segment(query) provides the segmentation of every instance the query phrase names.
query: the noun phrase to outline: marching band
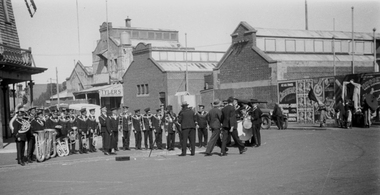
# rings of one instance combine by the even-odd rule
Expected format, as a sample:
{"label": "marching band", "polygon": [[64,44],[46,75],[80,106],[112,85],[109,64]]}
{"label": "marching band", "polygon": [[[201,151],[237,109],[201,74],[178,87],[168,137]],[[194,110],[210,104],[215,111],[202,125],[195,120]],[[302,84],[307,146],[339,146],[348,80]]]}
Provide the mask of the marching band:
{"label": "marching band", "polygon": [[[118,108],[112,108],[109,112],[106,107],[100,109],[101,113],[99,117],[95,117],[95,109],[91,109],[81,108],[77,116],[75,110],[64,108],[47,110],[39,109],[35,107],[31,108],[27,111],[22,107],[18,108],[15,115],[10,122],[10,126],[12,133],[16,139],[17,147],[17,160],[19,164],[23,166],[34,161],[41,162],[55,156],[65,156],[79,153],[82,154],[97,152],[96,148],[97,144],[98,136],[102,136],[102,145],[101,149],[105,155],[115,155],[119,148],[118,140],[120,134],[122,142],[122,150],[130,150],[130,136],[133,132],[135,139],[135,150],[141,150],[142,142],[144,135],[144,141],[145,149],[154,149],[163,150],[162,136],[165,135],[166,139],[166,149],[169,151],[174,150],[176,133],[178,134],[180,142],[178,148],[182,148],[182,154],[185,154],[187,148],[191,148],[191,154],[194,155],[195,139],[196,130],[198,133],[199,147],[207,147],[208,133],[210,122],[208,119],[209,113],[205,111],[203,105],[199,105],[199,110],[196,112],[191,108],[184,106],[177,116],[173,111],[170,104],[166,108],[161,104],[154,114],[152,114],[150,108],[144,109],[145,114],[140,114],[140,109],[134,110],[134,115],[128,112],[128,106],[122,106],[123,111],[118,115]],[[244,105],[240,110],[235,103],[231,108],[231,112],[234,110],[241,112],[241,116],[248,117],[253,111],[251,107]],[[237,136],[235,131],[232,135],[236,141]],[[24,155],[27,142],[27,153],[24,157]],[[190,145],[186,144],[188,139],[191,141]],[[243,151],[244,145],[238,142],[243,147],[239,150]],[[224,106],[221,105],[216,108],[220,109]],[[224,153],[229,149],[224,149],[222,153]],[[223,120],[218,122],[223,125]],[[214,146],[217,140],[213,140]],[[215,134],[214,138],[219,138]],[[223,144],[218,144],[221,148]],[[232,105],[230,101],[228,105]]]}

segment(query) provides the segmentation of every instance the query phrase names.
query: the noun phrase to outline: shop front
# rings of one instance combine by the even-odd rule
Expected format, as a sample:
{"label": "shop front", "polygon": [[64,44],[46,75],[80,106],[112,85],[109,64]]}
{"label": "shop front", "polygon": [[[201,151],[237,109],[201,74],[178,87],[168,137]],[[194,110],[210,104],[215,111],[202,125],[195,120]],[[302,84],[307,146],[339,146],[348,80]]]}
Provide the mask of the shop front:
{"label": "shop front", "polygon": [[123,89],[122,84],[113,84],[109,85],[99,86],[77,92],[73,92],[76,99],[86,99],[90,104],[94,104],[99,105],[102,107],[107,107],[108,109],[113,108],[119,108],[121,104],[123,95]]}

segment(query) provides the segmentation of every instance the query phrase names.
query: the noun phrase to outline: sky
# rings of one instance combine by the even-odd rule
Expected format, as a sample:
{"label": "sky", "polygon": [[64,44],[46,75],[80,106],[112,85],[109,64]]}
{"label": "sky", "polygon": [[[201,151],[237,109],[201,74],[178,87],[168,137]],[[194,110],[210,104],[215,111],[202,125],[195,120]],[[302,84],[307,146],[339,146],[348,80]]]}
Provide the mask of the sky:
{"label": "sky", "polygon": [[[137,27],[170,29],[179,31],[179,42],[185,46],[185,32],[187,36],[187,47],[194,47],[198,50],[221,51],[226,51],[231,43],[230,35],[241,21],[247,21],[252,27],[283,29],[305,29],[305,0],[166,0],[35,0],[37,11],[32,19],[29,14],[24,0],[12,0],[21,47],[26,49],[30,47],[37,67],[49,68],[46,72],[32,76],[35,83],[41,84],[50,82],[50,78],[56,79],[56,67],[58,71],[58,81],[61,83],[71,75],[75,62],[79,60],[86,66],[92,66],[92,53],[96,46],[96,41],[100,39],[99,26],[108,19],[115,26],[125,26],[125,18],[131,18],[132,27]],[[309,30],[333,30],[333,22],[335,17],[335,31],[351,31],[352,27],[351,12],[351,7],[354,6],[354,29],[358,32],[371,32],[374,27],[380,32],[380,1],[370,0],[307,0]]]}

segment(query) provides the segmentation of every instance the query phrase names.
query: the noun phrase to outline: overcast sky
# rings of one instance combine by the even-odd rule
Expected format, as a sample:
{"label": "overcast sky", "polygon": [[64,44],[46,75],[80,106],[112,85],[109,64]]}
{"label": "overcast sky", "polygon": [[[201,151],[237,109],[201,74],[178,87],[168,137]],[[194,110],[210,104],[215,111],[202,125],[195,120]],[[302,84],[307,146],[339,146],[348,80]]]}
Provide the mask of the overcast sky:
{"label": "overcast sky", "polygon": [[[125,26],[124,20],[129,15],[133,27],[157,28],[178,30],[180,43],[185,46],[185,33],[187,33],[188,47],[194,47],[198,50],[207,50],[226,51],[231,41],[230,35],[241,21],[245,21],[254,27],[286,29],[305,29],[305,0],[172,0],[108,0],[108,21],[112,22],[113,26]],[[55,78],[55,67],[58,67],[59,75],[59,82],[63,82],[71,74],[75,61],[79,60],[86,66],[92,66],[92,52],[95,48],[96,42],[100,37],[99,26],[106,21],[106,0],[35,0],[37,11],[32,19],[29,15],[24,0],[12,0],[21,47],[26,48],[32,47],[32,52],[37,66],[48,68],[46,72],[32,77],[36,83],[47,83],[49,78]],[[335,18],[335,30],[340,31],[351,31],[351,7],[354,6],[354,25],[355,31],[372,33],[372,29],[377,28],[380,33],[380,1],[362,0],[347,1],[341,0],[308,0],[309,30],[333,30],[333,18]],[[78,47],[78,29],[76,3],[78,2],[79,29],[80,39],[80,53]]]}

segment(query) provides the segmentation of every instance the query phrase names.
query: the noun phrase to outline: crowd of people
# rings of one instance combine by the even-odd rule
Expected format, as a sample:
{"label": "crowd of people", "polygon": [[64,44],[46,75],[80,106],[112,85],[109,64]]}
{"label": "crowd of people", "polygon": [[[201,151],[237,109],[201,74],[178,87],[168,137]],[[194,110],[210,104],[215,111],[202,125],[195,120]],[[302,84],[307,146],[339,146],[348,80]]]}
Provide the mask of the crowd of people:
{"label": "crowd of people", "polygon": [[[36,140],[37,132],[46,129],[56,129],[56,140],[70,140],[69,149],[69,155],[80,153],[97,152],[96,145],[92,144],[97,134],[102,137],[102,150],[105,155],[115,155],[119,148],[119,134],[121,134],[122,139],[122,150],[130,150],[130,137],[133,132],[135,139],[135,150],[142,150],[142,139],[144,139],[144,149],[154,149],[163,150],[165,145],[162,142],[163,133],[166,136],[166,150],[174,150],[176,134],[178,134],[181,151],[180,156],[186,156],[188,148],[190,151],[190,155],[195,155],[195,142],[196,134],[198,134],[199,143],[198,147],[206,147],[205,156],[211,156],[215,145],[221,148],[220,156],[227,156],[228,146],[231,146],[231,137],[242,155],[247,150],[246,146],[252,146],[259,147],[261,143],[260,129],[261,125],[261,110],[257,106],[259,102],[253,101],[244,102],[239,105],[237,99],[231,96],[226,100],[222,102],[216,99],[212,104],[212,109],[208,112],[204,110],[205,105],[198,105],[198,111],[190,107],[186,102],[182,102],[182,108],[178,114],[174,113],[171,105],[164,107],[162,104],[153,115],[149,107],[144,110],[145,114],[141,114],[139,109],[134,110],[134,114],[130,113],[127,106],[123,106],[120,113],[118,108],[113,108],[109,110],[105,107],[101,108],[101,115],[95,118],[95,109],[90,109],[88,115],[86,108],[82,108],[77,116],[74,110],[63,108],[50,110],[48,115],[44,110],[33,107],[26,111],[23,107],[19,108],[10,122],[10,127],[15,139],[17,147],[17,161],[21,165],[35,161]],[[251,124],[253,134],[252,138],[244,143],[239,139],[238,132],[238,121],[246,120],[246,124]],[[208,142],[208,131],[210,130],[212,134]],[[78,143],[79,150],[76,150],[76,143]],[[72,132],[76,130],[74,138]],[[25,157],[25,150],[27,144],[27,151]],[[84,144],[87,140],[89,144]]]}

